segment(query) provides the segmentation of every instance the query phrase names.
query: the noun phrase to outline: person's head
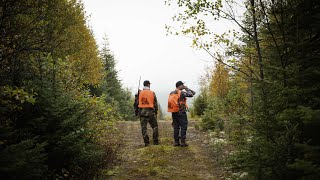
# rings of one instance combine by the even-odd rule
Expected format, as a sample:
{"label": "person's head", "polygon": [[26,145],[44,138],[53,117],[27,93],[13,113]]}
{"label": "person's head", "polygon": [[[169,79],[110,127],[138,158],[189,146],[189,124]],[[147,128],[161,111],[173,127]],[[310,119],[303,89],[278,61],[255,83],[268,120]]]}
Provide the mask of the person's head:
{"label": "person's head", "polygon": [[176,88],[180,90],[183,90],[184,88],[184,83],[182,81],[178,81],[176,84]]}
{"label": "person's head", "polygon": [[145,80],[143,83],[144,86],[146,87],[150,87],[150,83],[151,84],[149,80]]}

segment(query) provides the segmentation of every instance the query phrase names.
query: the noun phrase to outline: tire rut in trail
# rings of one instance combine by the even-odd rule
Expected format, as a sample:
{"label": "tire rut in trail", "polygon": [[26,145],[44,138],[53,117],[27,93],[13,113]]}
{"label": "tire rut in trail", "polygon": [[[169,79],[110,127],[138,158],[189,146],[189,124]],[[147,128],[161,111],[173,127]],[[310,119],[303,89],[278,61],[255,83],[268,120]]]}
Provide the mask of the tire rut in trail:
{"label": "tire rut in trail", "polygon": [[[159,125],[160,145],[152,145],[148,147],[144,147],[144,145],[141,133],[140,122],[138,121],[134,122],[122,121],[117,126],[120,131],[122,131],[125,144],[123,148],[122,159],[122,163],[114,171],[113,176],[108,177],[111,179],[220,179],[221,172],[219,168],[215,168],[213,158],[211,158],[208,145],[203,143],[208,141],[206,134],[195,129],[196,121],[189,121],[189,124],[187,134],[187,141],[190,146],[188,147],[172,147],[173,139],[173,130],[170,121],[158,121]],[[152,129],[148,125],[148,133],[151,140],[152,140]]]}

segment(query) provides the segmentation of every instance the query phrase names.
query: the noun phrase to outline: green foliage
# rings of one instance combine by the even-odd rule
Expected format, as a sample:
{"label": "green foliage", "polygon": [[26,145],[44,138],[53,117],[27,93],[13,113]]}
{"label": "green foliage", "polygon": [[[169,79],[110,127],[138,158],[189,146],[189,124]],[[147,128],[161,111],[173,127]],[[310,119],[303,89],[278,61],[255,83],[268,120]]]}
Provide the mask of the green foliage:
{"label": "green foliage", "polygon": [[[7,166],[1,166],[0,170],[2,174],[2,178],[7,176],[15,179],[25,179],[40,178],[46,175],[43,173],[46,172],[48,167],[45,163],[47,155],[45,152],[44,148],[46,145],[46,143],[39,144],[36,139],[27,139],[29,140],[24,140],[16,144],[9,145],[0,152],[0,163]],[[1,144],[4,145],[4,142]]]}
{"label": "green foliage", "polygon": [[34,104],[35,102],[34,94],[27,93],[24,89],[14,88],[9,86],[5,86],[0,88],[1,89],[0,102],[1,107],[0,109],[1,119],[0,138],[0,149],[1,147],[0,156],[0,163],[7,166],[0,166],[1,177],[10,177],[16,179],[27,178],[38,178],[42,177],[47,170],[46,159],[46,153],[44,147],[48,144],[44,142],[39,143],[39,142],[37,137],[16,141],[24,136],[30,135],[26,131],[17,129],[17,126],[21,125],[21,122],[18,122],[16,117],[15,120],[17,121],[12,121],[12,112],[16,115],[21,115],[25,106],[29,106]]}
{"label": "green foliage", "polygon": [[127,120],[135,120],[134,111],[132,105],[134,101],[132,95],[131,91],[122,87],[122,83],[118,76],[118,72],[116,68],[116,60],[109,47],[109,43],[107,38],[105,38],[103,46],[100,52],[100,57],[102,58],[104,69],[104,77],[101,84],[98,87],[90,86],[90,90],[93,95],[98,96],[105,94],[105,101],[108,103],[113,104],[117,112],[118,112],[122,119]]}
{"label": "green foliage", "polygon": [[200,95],[195,98],[193,102],[193,107],[192,109],[195,116],[201,116],[205,113],[204,112],[208,105],[207,101],[207,97],[206,94],[201,92]]}
{"label": "green foliage", "polygon": [[208,105],[204,112],[205,113],[201,116],[202,122],[202,126],[204,129],[211,130],[217,129],[222,130],[224,129],[224,125],[225,117],[224,111],[226,108],[226,106],[224,100],[218,97],[213,97],[208,100]]}
{"label": "green foliage", "polygon": [[[180,0],[175,3],[183,10],[172,19],[180,25],[177,33],[193,37],[192,45],[209,53],[211,57],[230,70],[227,80],[216,72],[222,68],[215,65],[210,83],[212,86],[205,91],[214,97],[208,99],[208,104],[201,118],[206,129],[217,129],[217,123],[220,119],[224,119],[224,127],[228,135],[228,140],[232,143],[229,148],[235,149],[229,160],[231,168],[234,173],[248,173],[248,179],[319,179],[319,152],[320,142],[317,134],[320,130],[319,111],[320,107],[319,98],[319,49],[319,1],[302,0],[290,1],[251,0],[239,3],[232,0],[216,1],[199,0],[199,1]],[[211,23],[216,20],[231,21],[236,24],[241,31],[232,30],[216,35]],[[241,9],[238,5],[244,8],[243,15],[238,16],[237,10]],[[167,26],[168,33],[175,34],[172,27]],[[174,1],[168,0],[169,5]],[[229,82],[227,86],[222,82]]]}
{"label": "green foliage", "polygon": [[[86,26],[86,18],[84,14],[83,5],[78,1],[55,0],[51,1],[19,1],[9,0],[0,2],[0,29],[3,39],[0,44],[0,66],[0,175],[0,179],[92,179],[99,176],[101,171],[112,166],[118,157],[118,150],[121,138],[113,124],[119,119],[120,109],[112,102],[106,101],[107,97],[112,99],[118,96],[117,92],[111,91],[102,91],[99,97],[91,96],[88,86],[97,86],[102,83],[104,63],[98,53],[98,48],[90,29]],[[123,91],[127,100],[131,97],[129,91]]]}

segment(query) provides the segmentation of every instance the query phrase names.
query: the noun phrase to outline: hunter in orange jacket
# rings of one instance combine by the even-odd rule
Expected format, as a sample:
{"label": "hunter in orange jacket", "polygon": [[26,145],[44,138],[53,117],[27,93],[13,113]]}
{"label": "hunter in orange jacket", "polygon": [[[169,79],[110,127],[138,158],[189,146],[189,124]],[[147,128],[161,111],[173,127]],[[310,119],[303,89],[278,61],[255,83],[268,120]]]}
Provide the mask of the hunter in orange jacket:
{"label": "hunter in orange jacket", "polygon": [[154,92],[150,90],[150,82],[146,80],[143,84],[144,84],[144,89],[139,92],[138,103],[140,120],[142,132],[142,134],[144,141],[146,147],[150,144],[149,139],[149,137],[147,131],[147,124],[149,123],[151,126],[153,130],[153,141],[154,145],[158,145],[159,144],[158,133],[158,125],[156,117],[157,115],[158,107],[157,100],[156,96]]}
{"label": "hunter in orange jacket", "polygon": [[[176,90],[171,92],[168,99],[168,112],[172,112],[172,118],[173,122],[172,123],[174,130],[174,146],[180,146],[184,147],[189,145],[186,142],[186,135],[188,123],[187,115],[186,110],[187,112],[187,102],[186,104],[187,97],[193,97],[195,94],[195,92],[184,85],[183,81],[178,81],[176,84]],[[181,142],[180,144],[180,140],[181,138]],[[181,137],[178,136],[181,135]]]}

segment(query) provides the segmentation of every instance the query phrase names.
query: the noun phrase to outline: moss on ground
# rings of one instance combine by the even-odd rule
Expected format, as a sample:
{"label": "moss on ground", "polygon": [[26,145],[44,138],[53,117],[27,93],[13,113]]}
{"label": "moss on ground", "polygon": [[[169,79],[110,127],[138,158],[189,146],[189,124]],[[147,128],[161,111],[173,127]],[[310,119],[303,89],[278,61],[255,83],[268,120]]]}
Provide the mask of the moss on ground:
{"label": "moss on ground", "polygon": [[[190,147],[176,147],[172,146],[173,141],[172,138],[172,128],[170,122],[166,121],[159,121],[160,137],[160,145],[152,145],[145,148],[143,145],[139,123],[137,122],[123,122],[121,129],[125,129],[125,137],[128,137],[124,148],[123,161],[120,165],[113,170],[108,172],[108,178],[111,179],[219,179],[217,173],[213,167],[212,159],[202,146],[201,134],[198,133],[198,130],[195,130],[194,125],[189,128],[188,133],[190,136]],[[149,135],[151,131],[149,128]]]}

